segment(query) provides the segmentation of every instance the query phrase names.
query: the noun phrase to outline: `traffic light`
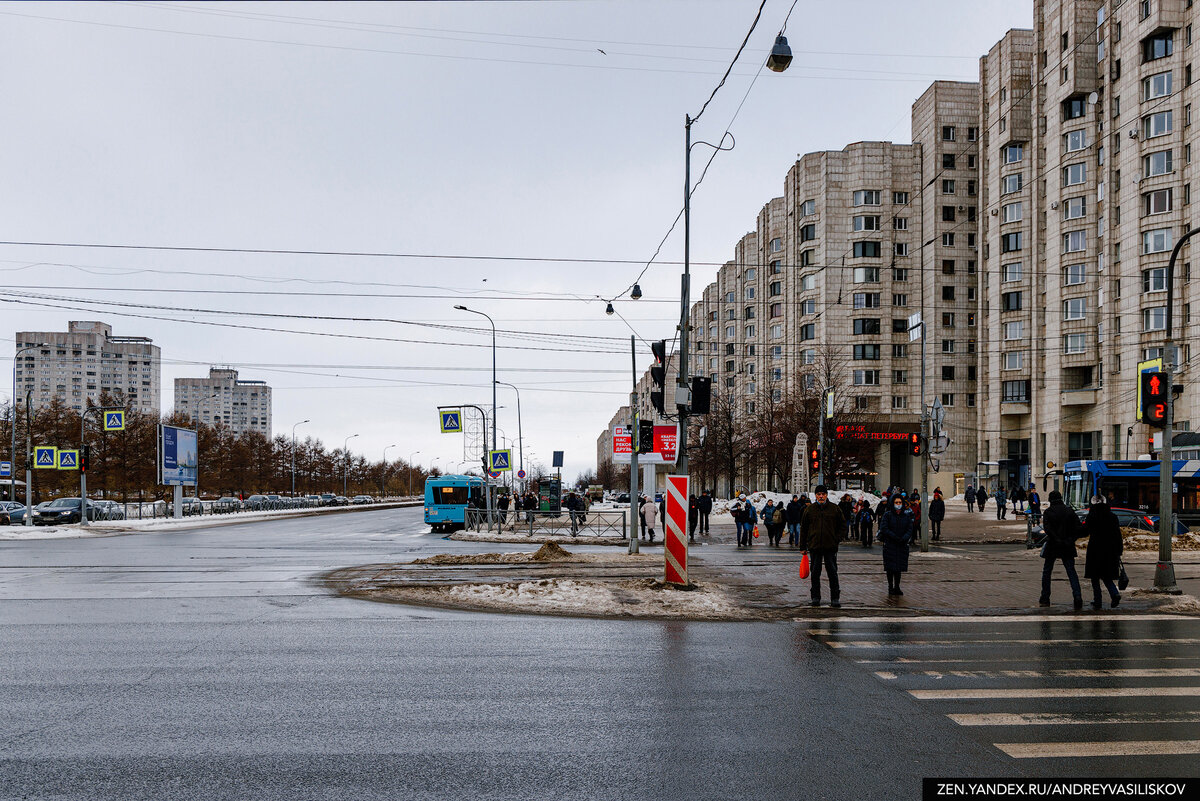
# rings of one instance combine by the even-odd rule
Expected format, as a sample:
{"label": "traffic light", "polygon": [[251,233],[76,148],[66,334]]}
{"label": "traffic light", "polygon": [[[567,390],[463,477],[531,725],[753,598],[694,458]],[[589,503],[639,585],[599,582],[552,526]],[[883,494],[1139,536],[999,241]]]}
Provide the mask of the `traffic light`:
{"label": "traffic light", "polygon": [[1164,376],[1155,372],[1147,372],[1140,375],[1141,385],[1141,404],[1142,421],[1151,426],[1165,428],[1168,397],[1170,387]]}
{"label": "traffic light", "polygon": [[90,460],[90,446],[86,445],[83,445],[80,451],[79,458],[79,468],[81,473],[86,473],[88,469]]}
{"label": "traffic light", "polygon": [[703,415],[710,413],[711,397],[711,378],[702,376],[695,376],[691,378],[692,399],[690,413],[696,415]]}
{"label": "traffic light", "polygon": [[645,454],[653,453],[654,435],[654,425],[652,421],[640,421],[638,435],[638,453]]}
{"label": "traffic light", "polygon": [[814,447],[809,449],[809,464],[811,472],[819,472],[821,466],[820,461],[820,448]]}
{"label": "traffic light", "polygon": [[665,396],[664,387],[665,383],[666,343],[664,339],[650,343],[655,362],[650,368],[652,383],[650,397],[652,405],[660,415],[665,415]]}
{"label": "traffic light", "polygon": [[917,433],[911,433],[908,435],[908,439],[910,450],[910,455],[915,457],[922,455],[921,436]]}

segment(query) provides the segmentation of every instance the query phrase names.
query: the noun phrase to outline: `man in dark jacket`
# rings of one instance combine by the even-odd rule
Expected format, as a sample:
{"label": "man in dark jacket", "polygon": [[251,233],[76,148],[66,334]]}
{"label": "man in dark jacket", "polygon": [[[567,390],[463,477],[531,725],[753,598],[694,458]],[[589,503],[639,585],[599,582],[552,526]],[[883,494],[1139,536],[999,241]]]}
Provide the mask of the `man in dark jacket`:
{"label": "man in dark jacket", "polygon": [[1047,536],[1043,551],[1044,564],[1042,576],[1042,588],[1039,602],[1041,606],[1050,606],[1051,578],[1054,562],[1060,559],[1065,570],[1072,589],[1075,610],[1082,610],[1082,600],[1081,589],[1074,562],[1077,554],[1075,541],[1083,535],[1082,526],[1077,515],[1073,509],[1063,503],[1061,492],[1054,490],[1049,495],[1049,505],[1043,516],[1043,527]]}
{"label": "man in dark jacket", "polygon": [[709,533],[709,515],[711,514],[713,503],[713,499],[709,490],[705,490],[697,501],[697,505],[699,518],[699,529],[702,535]]}
{"label": "man in dark jacket", "polygon": [[689,542],[694,542],[696,530],[698,523],[699,500],[694,494],[689,496],[688,520],[689,534]]}
{"label": "man in dark jacket", "polygon": [[837,554],[839,542],[845,537],[848,527],[842,511],[835,505],[828,502],[828,489],[822,484],[815,488],[816,502],[805,510],[801,524],[801,548],[811,556],[811,606],[819,606],[821,601],[820,577],[823,565],[829,575],[830,605],[835,608],[840,607],[840,588],[837,572]]}
{"label": "man in dark jacket", "polygon": [[996,520],[1002,520],[1006,518],[1007,508],[1007,496],[1003,487],[999,487],[993,496],[994,502],[996,506]]}
{"label": "man in dark jacket", "polygon": [[978,507],[977,511],[983,512],[988,498],[988,495],[985,488],[981,486],[977,491],[975,496]]}
{"label": "man in dark jacket", "polygon": [[1117,608],[1121,597],[1115,582],[1120,574],[1120,561],[1123,550],[1123,538],[1119,521],[1103,498],[1097,496],[1092,498],[1085,529],[1089,537],[1085,560],[1085,578],[1091,578],[1093,593],[1092,609],[1102,609],[1101,581],[1105,584],[1109,592],[1112,607]]}
{"label": "man in dark jacket", "polygon": [[940,540],[941,534],[942,522],[945,517],[945,505],[940,488],[936,488],[932,499],[929,506],[929,517],[931,532],[931,539],[935,541]]}
{"label": "man in dark jacket", "polygon": [[791,500],[786,507],[785,513],[789,537],[789,547],[797,547],[800,543],[800,526],[805,506],[800,500],[798,495],[794,494]]}
{"label": "man in dark jacket", "polygon": [[968,485],[964,493],[964,499],[967,505],[969,513],[974,511],[974,505],[976,498],[976,492],[973,486]]}

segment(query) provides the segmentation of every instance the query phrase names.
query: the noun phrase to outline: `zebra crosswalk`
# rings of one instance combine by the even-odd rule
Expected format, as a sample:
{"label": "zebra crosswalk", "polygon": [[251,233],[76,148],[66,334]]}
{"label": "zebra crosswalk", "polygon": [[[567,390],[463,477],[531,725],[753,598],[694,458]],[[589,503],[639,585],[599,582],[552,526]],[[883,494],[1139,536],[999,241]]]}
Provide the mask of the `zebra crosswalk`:
{"label": "zebra crosswalk", "polygon": [[1104,760],[1116,757],[1133,773],[1136,765],[1153,772],[1191,769],[1200,747],[1200,617],[1089,615],[1051,615],[1036,617],[865,619],[844,618],[810,623],[808,633],[843,658],[854,661],[884,685],[909,696],[921,708],[941,715],[1015,760],[1065,760],[1052,764],[1084,770],[1102,766]]}

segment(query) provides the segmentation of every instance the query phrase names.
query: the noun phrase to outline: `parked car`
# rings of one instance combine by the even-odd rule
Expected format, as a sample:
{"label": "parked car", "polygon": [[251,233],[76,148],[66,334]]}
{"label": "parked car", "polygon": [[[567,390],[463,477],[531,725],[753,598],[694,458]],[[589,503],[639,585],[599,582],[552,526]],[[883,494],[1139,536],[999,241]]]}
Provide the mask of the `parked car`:
{"label": "parked car", "polygon": [[322,493],[320,496],[320,506],[330,506],[335,505],[336,497],[335,493]]}
{"label": "parked car", "polygon": [[268,507],[266,508],[275,509],[283,508],[284,504],[282,496],[275,494],[267,494]]}
{"label": "parked car", "polygon": [[349,505],[350,501],[347,497],[339,495],[335,496],[334,505],[339,506],[344,506]]}
{"label": "parked car", "polygon": [[240,511],[242,508],[242,503],[238,498],[231,496],[223,496],[212,502],[211,509],[213,513],[228,513]]}
{"label": "parked car", "polygon": [[245,509],[249,511],[258,511],[268,509],[270,501],[267,496],[256,494],[248,497],[245,502]]}
{"label": "parked car", "polygon": [[[81,498],[60,498],[46,504],[40,504],[35,510],[33,516],[34,525],[49,525],[77,523],[81,522]],[[97,508],[93,502],[88,501],[86,505],[86,511],[89,520],[95,520],[97,516]]]}
{"label": "parked car", "polygon": [[114,501],[108,500],[100,500],[89,503],[96,507],[96,513],[94,517],[89,516],[89,519],[107,520],[124,520],[126,517],[123,506]]}
{"label": "parked car", "polygon": [[[1121,527],[1132,528],[1154,533],[1158,532],[1159,528],[1158,524],[1159,516],[1138,510],[1118,507],[1111,507],[1111,511],[1116,515]],[[1177,519],[1176,524],[1176,535],[1186,534],[1190,531],[1189,527]],[[1082,522],[1086,523],[1088,509],[1076,510]]]}
{"label": "parked car", "polygon": [[7,508],[0,508],[0,525],[6,526],[11,525],[11,516]]}
{"label": "parked car", "polygon": [[357,505],[371,504],[375,501],[371,496],[360,494],[351,499],[351,503]]}
{"label": "parked car", "polygon": [[616,496],[616,502],[620,504],[626,504],[630,503],[630,495],[627,493],[622,493]]}
{"label": "parked car", "polygon": [[[195,515],[203,515],[203,505],[199,498],[193,497],[183,497],[181,504],[181,515],[185,517]],[[174,505],[173,503],[168,506],[168,514],[174,516]]]}
{"label": "parked car", "polygon": [[4,501],[0,503],[0,525],[18,524],[23,523],[25,508],[23,504],[13,501]]}

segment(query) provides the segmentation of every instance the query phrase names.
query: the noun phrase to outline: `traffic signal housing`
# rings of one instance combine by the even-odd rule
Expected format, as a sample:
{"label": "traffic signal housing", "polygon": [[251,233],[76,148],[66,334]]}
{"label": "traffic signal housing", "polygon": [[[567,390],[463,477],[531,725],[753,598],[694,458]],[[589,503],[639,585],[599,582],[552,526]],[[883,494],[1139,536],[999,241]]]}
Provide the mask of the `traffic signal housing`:
{"label": "traffic signal housing", "polygon": [[654,436],[654,425],[652,421],[640,421],[639,426],[637,446],[637,452],[641,454],[648,454],[653,452]]}
{"label": "traffic signal housing", "polygon": [[651,403],[660,415],[665,415],[665,393],[664,389],[666,364],[666,340],[659,340],[651,343],[651,348],[655,363],[650,368],[650,373],[652,380],[652,386],[650,394]]}
{"label": "traffic signal housing", "polygon": [[79,456],[79,468],[81,473],[86,473],[88,469],[90,460],[90,446],[84,444],[81,448]]}
{"label": "traffic signal housing", "polygon": [[910,433],[908,436],[909,447],[911,456],[920,456],[922,453],[921,435],[917,433]]}
{"label": "traffic signal housing", "polygon": [[696,415],[709,414],[711,406],[711,378],[703,376],[693,376],[691,380],[691,404],[690,413]]}
{"label": "traffic signal housing", "polygon": [[1142,421],[1148,425],[1160,428],[1165,428],[1168,397],[1170,386],[1164,375],[1156,372],[1147,372],[1140,375],[1141,387],[1141,409]]}
{"label": "traffic signal housing", "polygon": [[820,448],[814,447],[809,449],[809,467],[812,472],[819,472],[821,467],[821,463]]}

